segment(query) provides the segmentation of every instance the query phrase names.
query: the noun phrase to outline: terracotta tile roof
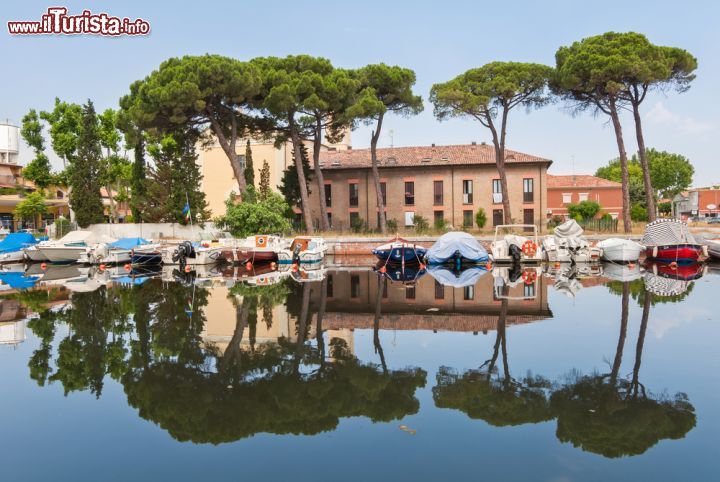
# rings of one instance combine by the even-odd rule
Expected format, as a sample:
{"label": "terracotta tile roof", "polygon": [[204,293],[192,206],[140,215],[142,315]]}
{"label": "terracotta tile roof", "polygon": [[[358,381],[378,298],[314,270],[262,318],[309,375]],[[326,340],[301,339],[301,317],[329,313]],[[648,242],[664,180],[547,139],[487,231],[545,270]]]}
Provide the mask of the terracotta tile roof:
{"label": "terracotta tile roof", "polygon": [[[398,167],[491,164],[495,164],[495,154],[493,146],[486,144],[466,144],[462,145],[394,147],[390,148],[378,148],[377,153],[380,167]],[[335,151],[325,151],[321,153],[320,160],[323,164],[323,169],[334,169],[367,168],[371,167],[370,149],[350,149]],[[506,150],[506,163],[521,163],[540,162],[550,164],[551,160],[511,150]]]}
{"label": "terracotta tile roof", "polygon": [[568,188],[572,187],[585,188],[596,188],[621,187],[622,184],[590,175],[553,175],[547,174],[547,186],[549,189],[556,188]]}

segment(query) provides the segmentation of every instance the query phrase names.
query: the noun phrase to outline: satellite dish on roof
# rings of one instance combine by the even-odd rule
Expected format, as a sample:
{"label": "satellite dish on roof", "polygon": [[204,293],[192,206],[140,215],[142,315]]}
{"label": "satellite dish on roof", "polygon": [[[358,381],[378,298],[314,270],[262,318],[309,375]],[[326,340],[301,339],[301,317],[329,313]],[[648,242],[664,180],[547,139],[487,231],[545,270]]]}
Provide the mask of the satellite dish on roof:
{"label": "satellite dish on roof", "polygon": [[713,204],[708,204],[706,209],[713,210],[717,208],[717,205]]}

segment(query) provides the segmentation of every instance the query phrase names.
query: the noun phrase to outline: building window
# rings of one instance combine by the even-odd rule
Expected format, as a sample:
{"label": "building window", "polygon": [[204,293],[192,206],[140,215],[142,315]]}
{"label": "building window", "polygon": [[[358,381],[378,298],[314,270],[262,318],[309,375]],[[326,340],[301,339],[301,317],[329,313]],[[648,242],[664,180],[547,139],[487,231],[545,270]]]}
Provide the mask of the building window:
{"label": "building window", "polygon": [[503,209],[496,209],[494,210],[493,211],[493,225],[495,226],[502,225],[504,221]]}
{"label": "building window", "polygon": [[416,212],[406,212],[404,213],[405,227],[410,227],[414,226],[414,222],[413,220],[415,213]]}
{"label": "building window", "polygon": [[327,214],[328,224],[331,228],[332,226],[332,213],[329,212]]}
{"label": "building window", "polygon": [[332,185],[330,184],[325,184],[324,187],[324,191],[326,207],[331,207],[332,205]]}
{"label": "building window", "polygon": [[534,298],[536,294],[536,290],[535,283],[530,283],[532,284],[524,284],[524,297],[527,298]]}
{"label": "building window", "polygon": [[349,183],[349,206],[353,207],[357,207],[359,204],[359,185],[356,183]]}
{"label": "building window", "polygon": [[568,204],[572,203],[572,193],[564,193],[562,194],[563,204]]}
{"label": "building window", "polygon": [[501,183],[500,179],[492,179],[492,202],[496,204],[502,203],[503,198],[502,191]]}
{"label": "building window", "polygon": [[350,281],[350,297],[353,298],[359,298],[360,294],[360,279],[359,275],[352,275]]}
{"label": "building window", "polygon": [[579,202],[586,201],[588,200],[589,194],[590,193],[579,193]]}
{"label": "building window", "polygon": [[405,184],[405,205],[414,205],[415,198],[414,189],[414,182],[411,181],[403,183]]}
{"label": "building window", "polygon": [[441,283],[436,280],[435,281],[435,299],[438,300],[443,300],[445,296],[444,287]]}
{"label": "building window", "polygon": [[532,203],[534,200],[534,179],[530,178],[524,178],[523,181],[523,203]]}
{"label": "building window", "polygon": [[406,299],[414,300],[416,296],[416,290],[415,285],[408,285],[407,287],[406,285],[406,290],[405,295]]}
{"label": "building window", "polygon": [[473,211],[471,210],[464,210],[463,213],[463,226],[467,228],[469,228],[473,227]]}
{"label": "building window", "polygon": [[[523,212],[523,223],[529,225],[533,225],[535,224],[534,213],[534,209],[524,209]],[[532,232],[532,228],[527,227],[523,229],[526,232]]]}
{"label": "building window", "polygon": [[433,193],[434,205],[443,205],[443,180],[433,181]]}
{"label": "building window", "polygon": [[469,285],[471,286],[465,286],[463,289],[463,298],[465,301],[469,301],[474,299],[474,285]]}
{"label": "building window", "polygon": [[329,275],[327,276],[326,289],[326,295],[329,299],[333,297],[333,275]]}
{"label": "building window", "polygon": [[463,204],[473,204],[473,180],[462,180],[463,198]]}
{"label": "building window", "polygon": [[58,199],[62,199],[64,198],[64,194],[63,191],[59,190],[56,193],[56,198]]}
{"label": "building window", "polygon": [[444,223],[444,211],[434,211],[434,225],[437,227],[442,226]]}
{"label": "building window", "polygon": [[237,158],[238,162],[239,161],[241,168],[242,169],[244,170],[246,165],[246,156],[244,155],[238,155]]}
{"label": "building window", "polygon": [[350,212],[349,221],[350,219],[350,228],[357,228],[360,222],[360,217],[358,212]]}
{"label": "building window", "polygon": [[387,199],[386,186],[386,182],[381,182],[380,184],[380,188],[382,197],[382,201],[384,206],[387,206]]}

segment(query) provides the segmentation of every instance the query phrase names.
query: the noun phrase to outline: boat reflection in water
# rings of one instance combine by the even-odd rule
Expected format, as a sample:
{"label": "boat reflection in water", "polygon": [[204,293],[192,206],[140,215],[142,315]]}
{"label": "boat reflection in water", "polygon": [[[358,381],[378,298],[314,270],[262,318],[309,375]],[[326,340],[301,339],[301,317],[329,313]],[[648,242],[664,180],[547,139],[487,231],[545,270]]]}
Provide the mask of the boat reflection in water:
{"label": "boat reflection in water", "polygon": [[[436,408],[457,410],[496,427],[544,422],[557,424],[556,437],[581,449],[609,457],[642,454],[660,440],[682,438],[696,423],[694,408],[684,395],[658,397],[641,383],[641,364],[650,310],[654,304],[679,301],[692,287],[692,281],[662,278],[666,282],[686,283],[680,288],[659,290],[649,269],[642,278],[632,266],[594,284],[605,286],[620,299],[619,336],[609,373],[584,375],[572,371],[572,361],[567,361],[571,375],[555,381],[540,375],[513,375],[507,328],[553,318],[547,291],[559,284],[554,275],[576,280],[585,289],[593,285],[592,278],[565,272],[544,273],[542,267],[474,269],[467,272],[393,273],[361,269],[259,270],[234,267],[229,271],[171,270],[148,274],[112,273],[93,290],[68,290],[65,284],[45,286],[15,298],[36,313],[27,325],[41,341],[29,360],[30,377],[40,385],[59,383],[65,392],[88,391],[100,398],[108,378],[122,385],[129,404],[177,440],[217,444],[265,433],[315,434],[335,429],[344,417],[363,417],[376,422],[399,420],[420,410],[416,392],[427,384],[427,373],[422,367],[392,368],[381,343],[380,331],[388,329],[496,333],[488,354],[478,356],[476,369],[461,372],[451,367],[439,368],[431,394]],[[621,376],[631,299],[643,307],[631,375]],[[374,360],[360,360],[355,351],[355,330],[372,330]],[[71,302],[60,306],[34,301],[32,293],[56,297],[61,290]],[[93,280],[97,272],[78,274]]]}

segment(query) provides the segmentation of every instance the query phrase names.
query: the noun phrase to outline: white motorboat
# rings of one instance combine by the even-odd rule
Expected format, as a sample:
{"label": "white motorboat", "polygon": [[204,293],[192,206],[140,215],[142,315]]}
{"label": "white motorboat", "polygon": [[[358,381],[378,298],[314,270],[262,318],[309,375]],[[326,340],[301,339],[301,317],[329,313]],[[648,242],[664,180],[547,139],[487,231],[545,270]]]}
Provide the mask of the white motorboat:
{"label": "white motorboat", "polygon": [[642,271],[639,264],[629,264],[625,263],[621,264],[615,263],[608,263],[604,265],[603,275],[614,281],[629,282],[642,278]]}
{"label": "white motorboat", "polygon": [[596,246],[602,249],[602,259],[607,261],[625,263],[638,261],[640,254],[645,248],[644,246],[632,240],[619,238],[610,238],[598,242]]}
{"label": "white motorboat", "polygon": [[707,239],[706,241],[707,245],[707,249],[709,256],[715,259],[720,259],[720,238],[715,239]]}
{"label": "white motorboat", "polygon": [[84,264],[92,264],[96,265],[103,264],[122,264],[131,263],[133,253],[155,249],[159,246],[143,238],[131,237],[133,238],[122,238],[110,243],[99,243],[96,245],[87,247],[85,252],[80,257],[78,261]]}
{"label": "white motorboat", "polygon": [[177,245],[166,246],[162,250],[162,260],[163,264],[172,265],[208,265],[218,263],[221,259],[221,253],[225,246],[214,246],[204,245],[195,243],[195,244],[186,241]]}
{"label": "white motorboat", "polygon": [[[115,241],[116,240],[104,235],[97,236],[93,233],[89,231],[74,231],[57,241],[40,243],[37,246],[43,258],[42,260],[60,264],[78,262],[81,256],[86,253],[88,247],[92,247],[99,243],[106,243]],[[26,249],[26,253],[30,259],[34,259],[31,256]]]}
{"label": "white motorboat", "polygon": [[550,262],[571,263],[584,263],[599,262],[602,255],[602,249],[591,245],[582,235],[584,231],[576,221],[572,219],[556,227],[553,235],[546,236],[542,244],[543,258]]}
{"label": "white motorboat", "polygon": [[278,264],[289,264],[298,263],[302,265],[308,264],[309,265],[321,263],[327,250],[327,245],[324,239],[319,237],[311,237],[301,236],[293,239],[288,248],[278,251]]}
{"label": "white motorboat", "polygon": [[539,243],[537,229],[536,225],[526,224],[515,224],[511,225],[498,225],[495,229],[495,237],[491,245],[491,252],[494,263],[526,263],[539,264],[542,260],[542,251]]}

